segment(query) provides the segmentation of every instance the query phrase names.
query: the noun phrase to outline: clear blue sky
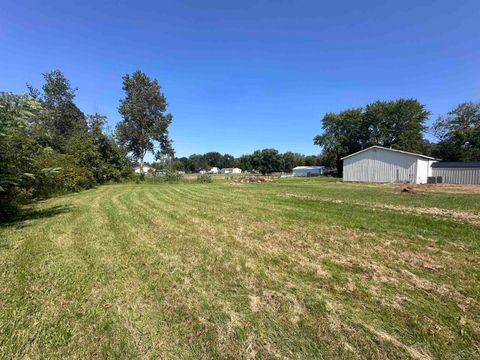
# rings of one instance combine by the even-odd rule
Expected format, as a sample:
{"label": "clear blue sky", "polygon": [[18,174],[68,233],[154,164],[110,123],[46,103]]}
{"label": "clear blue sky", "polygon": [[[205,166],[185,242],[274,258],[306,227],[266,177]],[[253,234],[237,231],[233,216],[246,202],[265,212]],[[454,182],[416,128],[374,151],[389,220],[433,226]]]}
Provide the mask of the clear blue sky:
{"label": "clear blue sky", "polygon": [[107,115],[112,126],[120,119],[117,109],[122,93],[121,75],[140,69],[160,81],[169,103],[169,110],[174,116],[171,133],[178,156],[215,150],[237,156],[259,148],[272,147],[310,154],[320,152],[311,139],[322,130],[320,120],[325,113],[363,105],[374,100],[413,97],[426,104],[434,119],[462,101],[480,99],[480,4],[479,0],[465,1],[226,1],[15,1],[3,1],[0,13],[0,91],[24,92],[26,81],[38,87],[42,84],[41,73],[57,68],[62,70],[74,86],[79,88],[76,102],[85,113],[99,112]]}

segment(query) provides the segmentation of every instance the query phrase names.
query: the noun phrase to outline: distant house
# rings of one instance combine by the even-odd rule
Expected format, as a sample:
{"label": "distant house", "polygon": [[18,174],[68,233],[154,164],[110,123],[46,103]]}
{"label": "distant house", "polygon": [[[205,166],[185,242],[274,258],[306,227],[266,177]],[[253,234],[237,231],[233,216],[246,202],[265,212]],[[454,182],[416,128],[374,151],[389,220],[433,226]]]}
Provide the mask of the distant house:
{"label": "distant house", "polygon": [[209,171],[210,174],[217,174],[219,173],[219,169],[216,167],[212,167]]}
{"label": "distant house", "polygon": [[242,170],[239,168],[224,168],[220,170],[221,173],[226,174],[238,174],[242,173]]}
{"label": "distant house", "polygon": [[432,164],[432,175],[435,179],[435,182],[440,182],[450,184],[480,184],[480,160],[475,162],[439,162]]}
{"label": "distant house", "polygon": [[343,162],[343,181],[362,182],[374,182],[381,183],[406,182],[420,184],[427,183],[428,177],[432,176],[432,165],[438,159],[424,155],[378,146],[373,146],[342,158]]}
{"label": "distant house", "polygon": [[294,168],[293,167],[292,173],[293,171],[293,176],[299,177],[316,176],[322,175],[324,173],[325,167],[323,166],[299,166]]}
{"label": "distant house", "polygon": [[[143,172],[146,173],[150,171],[151,170],[153,170],[153,168],[147,165],[144,165],[143,168]],[[134,168],[134,172],[136,173],[140,173],[140,166],[135,166]]]}

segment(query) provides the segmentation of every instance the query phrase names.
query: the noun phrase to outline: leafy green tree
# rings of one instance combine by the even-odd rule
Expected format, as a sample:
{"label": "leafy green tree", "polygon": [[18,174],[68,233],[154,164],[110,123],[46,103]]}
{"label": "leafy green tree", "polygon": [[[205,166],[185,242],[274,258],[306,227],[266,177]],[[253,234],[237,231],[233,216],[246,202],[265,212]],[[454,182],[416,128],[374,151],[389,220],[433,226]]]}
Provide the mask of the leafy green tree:
{"label": "leafy green tree", "polygon": [[165,114],[167,103],[166,99],[157,80],[151,80],[147,75],[140,71],[136,71],[131,76],[127,74],[123,78],[123,89],[126,95],[125,99],[121,100],[119,111],[124,119],[117,125],[116,132],[117,139],[120,143],[140,164],[141,171],[143,171],[144,158],[147,152],[153,153],[158,160],[163,156],[168,156],[173,157],[174,154],[171,142],[168,135],[168,128],[173,118],[171,114]]}
{"label": "leafy green tree", "polygon": [[449,112],[447,116],[438,118],[433,127],[434,132],[440,141],[434,148],[434,155],[444,160],[451,161],[480,161],[480,103],[467,102],[459,105]]}
{"label": "leafy green tree", "polygon": [[222,168],[231,168],[236,166],[236,162],[235,157],[229,154],[224,154],[223,157]]}
{"label": "leafy green tree", "polygon": [[332,113],[327,113],[322,120],[323,134],[317,135],[314,139],[314,143],[322,147],[324,160],[327,166],[337,169],[341,175],[342,163],[341,158],[349,154],[360,150],[369,144],[368,135],[363,122],[363,112],[362,108],[344,110],[338,114]]}
{"label": "leafy green tree", "polygon": [[186,157],[180,157],[182,158],[178,158],[175,160],[181,163],[181,170],[188,172],[192,172],[195,171],[191,169],[191,164],[188,158]]}
{"label": "leafy green tree", "polygon": [[209,152],[203,155],[203,156],[208,165],[208,167],[216,167],[223,168],[224,166],[224,159],[223,155],[218,152]]}
{"label": "leafy green tree", "polygon": [[184,163],[178,159],[174,159],[170,164],[169,169],[179,172],[180,171],[186,171],[185,166],[184,168]]}
{"label": "leafy green tree", "polygon": [[281,171],[282,167],[282,160],[281,156],[278,151],[279,150],[273,149],[264,149],[262,150],[257,150],[251,155],[251,159],[252,167],[256,170],[265,175],[269,173]]}
{"label": "leafy green tree", "polygon": [[392,101],[378,101],[366,106],[363,116],[363,128],[368,134],[368,146],[374,145],[414,152],[425,152],[427,145],[422,133],[426,130],[425,122],[430,114],[424,106],[414,99],[400,99]]}
{"label": "leafy green tree", "polygon": [[293,168],[304,165],[305,161],[304,157],[302,154],[291,152],[287,152],[282,155],[283,164],[283,168],[282,170],[286,172],[291,172]]}
{"label": "leafy green tree", "polygon": [[322,165],[322,159],[320,156],[312,155],[308,155],[310,156],[305,156],[304,161],[304,165],[307,166],[318,166]]}
{"label": "leafy green tree", "polygon": [[51,147],[62,152],[65,144],[71,136],[78,132],[83,132],[87,131],[87,126],[86,117],[74,103],[75,93],[77,89],[72,88],[68,80],[60,70],[55,70],[43,74],[45,82],[41,92],[28,85],[30,92],[30,96],[39,102],[42,106],[42,110],[34,117],[30,118],[30,132],[40,144]]}
{"label": "leafy green tree", "polygon": [[210,169],[210,167],[207,160],[204,155],[198,154],[192,154],[189,158],[190,165],[189,166],[189,170],[192,172],[198,172],[201,170],[206,170]]}
{"label": "leafy green tree", "polygon": [[18,95],[2,92],[0,95],[0,200],[0,215],[7,213],[14,209],[15,201],[29,196],[28,189],[33,183],[35,176],[32,172],[32,168],[34,164],[33,154],[37,151],[38,146],[34,140],[28,137],[26,130],[26,122],[29,117],[34,116],[36,112],[40,109],[40,105],[34,100],[26,95]]}
{"label": "leafy green tree", "polygon": [[244,171],[252,172],[250,171],[254,170],[252,163],[252,156],[248,154],[246,154],[241,156],[236,160],[237,163],[238,164],[236,165]]}

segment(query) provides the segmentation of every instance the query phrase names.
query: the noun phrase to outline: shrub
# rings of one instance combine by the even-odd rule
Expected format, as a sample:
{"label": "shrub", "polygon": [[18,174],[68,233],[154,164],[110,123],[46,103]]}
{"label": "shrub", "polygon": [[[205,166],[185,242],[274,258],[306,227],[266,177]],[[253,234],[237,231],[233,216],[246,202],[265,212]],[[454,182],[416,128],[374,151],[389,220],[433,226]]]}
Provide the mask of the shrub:
{"label": "shrub", "polygon": [[196,181],[200,183],[211,183],[213,180],[211,175],[206,173],[204,174],[202,174],[198,175]]}
{"label": "shrub", "polygon": [[183,175],[176,171],[171,169],[170,169],[163,175],[163,179],[167,182],[178,182],[182,180],[183,179]]}
{"label": "shrub", "polygon": [[36,179],[35,196],[45,197],[56,193],[60,193],[72,191],[78,191],[90,188],[95,185],[95,180],[93,174],[90,170],[79,165],[75,162],[75,158],[69,155],[60,154],[52,150],[45,150],[37,157],[37,164],[40,169],[39,174]]}

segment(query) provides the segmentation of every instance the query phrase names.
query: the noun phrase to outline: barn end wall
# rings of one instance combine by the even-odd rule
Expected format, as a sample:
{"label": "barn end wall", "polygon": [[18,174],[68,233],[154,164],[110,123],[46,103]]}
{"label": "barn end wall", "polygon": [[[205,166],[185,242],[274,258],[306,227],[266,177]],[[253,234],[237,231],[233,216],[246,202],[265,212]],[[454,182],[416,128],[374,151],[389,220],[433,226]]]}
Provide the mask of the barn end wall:
{"label": "barn end wall", "polygon": [[[416,183],[424,178],[426,183],[428,172],[428,160],[424,160],[413,155],[379,149],[373,149],[356,154],[343,160],[343,180],[355,182],[405,182]],[[423,163],[419,165],[418,160],[426,161],[427,167]]]}

